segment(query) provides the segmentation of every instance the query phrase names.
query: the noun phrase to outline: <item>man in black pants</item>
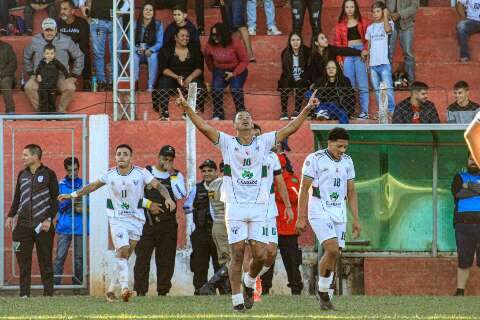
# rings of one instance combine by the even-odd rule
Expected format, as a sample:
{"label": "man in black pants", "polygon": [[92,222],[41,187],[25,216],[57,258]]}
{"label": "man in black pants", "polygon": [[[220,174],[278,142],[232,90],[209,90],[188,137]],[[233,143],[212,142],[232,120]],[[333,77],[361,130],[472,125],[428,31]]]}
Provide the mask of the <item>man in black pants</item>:
{"label": "man in black pants", "polygon": [[[171,287],[171,280],[173,276],[175,265],[178,226],[176,218],[176,209],[172,211],[168,211],[165,206],[165,199],[155,190],[151,190],[145,189],[145,195],[146,199],[162,204],[163,213],[159,215],[150,215],[147,211],[147,221],[144,226],[142,235],[135,249],[136,259],[134,270],[134,288],[138,296],[144,296],[148,291],[151,255],[155,249],[155,256],[157,279],[157,292],[159,296],[163,296],[167,295]],[[157,165],[145,167],[168,189],[171,199],[179,200],[185,197],[186,193],[183,174],[173,168],[173,163],[175,156],[175,149],[169,145],[165,145],[160,149]]]}
{"label": "man in black pants", "polygon": [[57,17],[57,12],[56,5],[54,0],[26,0],[24,10],[25,32],[26,35],[31,36],[33,32],[33,21],[34,11],[37,11],[47,9],[48,17],[54,19]]}
{"label": "man in black pants", "polygon": [[30,144],[25,147],[22,154],[23,163],[26,168],[20,172],[17,178],[16,187],[12,204],[6,223],[7,228],[13,228],[15,216],[19,217],[12,234],[13,245],[12,246],[16,256],[20,271],[20,297],[29,297],[30,293],[32,258],[32,252],[35,244],[40,270],[42,283],[44,288],[43,296],[53,296],[54,278],[52,256],[54,233],[54,226],[52,222],[58,210],[58,182],[55,173],[41,163],[42,151],[39,145]]}
{"label": "man in black pants", "polygon": [[208,185],[217,178],[217,166],[215,162],[211,160],[205,160],[199,167],[202,174],[203,180],[192,189],[183,207],[185,212],[187,233],[190,237],[192,246],[192,253],[190,259],[190,264],[191,270],[194,274],[193,279],[193,283],[195,290],[194,295],[200,295],[199,289],[208,281],[208,271],[211,257],[215,273],[220,267],[218,263],[217,250],[212,237],[213,215],[210,211],[209,190]]}

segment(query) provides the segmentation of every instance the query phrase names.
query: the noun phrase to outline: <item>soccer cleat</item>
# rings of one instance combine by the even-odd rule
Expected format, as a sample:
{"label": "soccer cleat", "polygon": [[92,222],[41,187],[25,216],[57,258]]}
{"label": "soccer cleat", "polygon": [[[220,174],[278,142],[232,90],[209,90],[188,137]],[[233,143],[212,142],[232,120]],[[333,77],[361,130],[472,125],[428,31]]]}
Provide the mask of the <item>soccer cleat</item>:
{"label": "soccer cleat", "polygon": [[116,298],[115,293],[110,291],[111,292],[107,292],[106,295],[106,297],[107,301],[111,303],[114,302],[115,302]]}
{"label": "soccer cleat", "polygon": [[336,310],[335,309],[330,299],[328,292],[318,292],[318,298],[321,310],[327,311],[334,310]]}
{"label": "soccer cleat", "polygon": [[245,312],[245,305],[243,304],[238,304],[240,305],[233,306],[233,310],[236,312],[243,313]]}
{"label": "soccer cleat", "polygon": [[262,283],[260,278],[257,278],[256,283],[256,287],[254,293],[254,302],[261,302],[262,288]]}
{"label": "soccer cleat", "polygon": [[131,296],[132,296],[132,292],[127,288],[123,288],[125,289],[122,289],[122,298],[123,302],[128,302]]}
{"label": "soccer cleat", "polygon": [[246,309],[250,309],[253,307],[254,301],[254,289],[250,288],[245,285],[243,281],[242,281],[244,292],[244,305]]}

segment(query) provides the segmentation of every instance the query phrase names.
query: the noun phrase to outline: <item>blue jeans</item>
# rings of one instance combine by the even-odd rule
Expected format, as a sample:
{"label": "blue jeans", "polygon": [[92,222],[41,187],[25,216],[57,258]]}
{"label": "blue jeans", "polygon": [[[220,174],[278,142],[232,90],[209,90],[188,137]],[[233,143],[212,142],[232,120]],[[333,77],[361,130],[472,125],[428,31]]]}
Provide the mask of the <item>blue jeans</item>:
{"label": "blue jeans", "polygon": [[232,31],[236,31],[238,28],[246,26],[246,1],[248,0],[225,0],[222,12],[222,16],[224,23],[226,23]]}
{"label": "blue jeans", "polygon": [[245,109],[243,87],[248,75],[248,71],[247,69],[239,75],[231,79],[227,82],[225,79],[225,72],[233,71],[231,70],[214,69],[213,72],[212,84],[213,106],[214,108],[213,113],[213,117],[219,117],[220,119],[224,119],[224,108],[223,104],[224,90],[227,86],[230,86],[232,93],[232,95],[237,112]]}
{"label": "blue jeans", "polygon": [[[346,56],[344,62],[344,73],[346,77],[351,81],[352,87],[359,91],[359,96],[361,113],[368,113],[369,109],[369,101],[368,80],[368,76],[366,66],[364,61],[360,57],[356,56]],[[351,47],[359,50],[363,50],[364,48],[363,44],[358,44]]]}
{"label": "blue jeans", "polygon": [[376,95],[377,105],[380,106],[381,98],[380,83],[383,82],[386,84],[387,88],[388,108],[389,112],[393,113],[395,105],[394,98],[393,84],[391,64],[384,64],[383,65],[373,66],[370,67],[371,73],[371,81]]}
{"label": "blue jeans", "polygon": [[334,103],[328,102],[323,102],[325,103],[321,103],[316,107],[315,112],[316,113],[320,111],[326,111],[331,119],[335,120],[339,120],[340,125],[341,124],[347,124],[349,123],[349,119],[347,114],[344,108]]}
{"label": "blue jeans", "polygon": [[[108,37],[110,53],[110,60],[113,61],[113,22],[108,20],[92,19],[90,23],[90,30],[92,46],[94,58],[94,64],[96,76],[98,82],[107,82],[105,71],[105,52],[107,37]],[[118,43],[121,48],[120,38],[121,40],[121,34],[120,29],[117,33]],[[108,82],[111,83],[113,78],[113,64],[112,67],[112,72],[109,76]]]}
{"label": "blue jeans", "polygon": [[398,30],[397,28],[393,28],[392,33],[390,38],[389,55],[390,62],[392,65],[396,47],[396,43],[398,38],[399,38],[404,57],[405,70],[408,76],[409,83],[415,82],[415,58],[413,54],[413,45],[414,29],[413,27],[406,30]]}
{"label": "blue jeans", "polygon": [[458,41],[460,48],[460,58],[470,58],[469,48],[468,43],[468,37],[472,34],[476,33],[480,33],[480,21],[476,21],[469,19],[464,19],[457,23],[457,33]]}
{"label": "blue jeans", "polygon": [[147,63],[148,67],[148,89],[153,89],[157,77],[158,69],[158,54],[156,53],[152,53],[150,57],[146,57],[145,55],[140,55],[137,53],[135,53],[134,58],[135,81],[138,81],[139,77],[140,65],[142,63]]}
{"label": "blue jeans", "polygon": [[[60,285],[63,273],[64,265],[66,258],[68,254],[69,248],[72,241],[72,234],[61,234],[57,233],[57,251],[54,265],[55,285]],[[82,235],[73,235],[73,240],[74,268],[74,276],[72,280],[72,284],[82,284],[83,280],[83,250]]]}
{"label": "blue jeans", "polygon": [[[264,0],[264,9],[265,11],[267,28],[270,29],[276,26],[275,21],[275,6],[272,0]],[[247,24],[249,28],[256,28],[256,20],[257,0],[247,0]]]}

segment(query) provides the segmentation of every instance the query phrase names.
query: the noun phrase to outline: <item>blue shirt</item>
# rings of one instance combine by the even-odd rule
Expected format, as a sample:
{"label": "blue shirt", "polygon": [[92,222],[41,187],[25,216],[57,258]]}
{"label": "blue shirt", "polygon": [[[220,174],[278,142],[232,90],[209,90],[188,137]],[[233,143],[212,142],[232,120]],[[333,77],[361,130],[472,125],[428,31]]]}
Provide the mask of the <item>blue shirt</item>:
{"label": "blue shirt", "polygon": [[[66,200],[61,202],[60,201],[58,214],[57,219],[56,232],[60,234],[66,234],[83,235],[83,218],[81,213],[74,212],[72,208],[72,200]],[[66,177],[59,182],[59,194],[69,194],[83,187],[83,183],[82,179],[78,177],[74,179],[72,189],[72,178]],[[87,225],[87,234],[88,232],[88,223]],[[81,199],[77,199],[77,201],[81,201]]]}
{"label": "blue shirt", "polygon": [[[164,34],[163,26],[161,22],[157,20],[155,20],[156,32],[156,41],[154,45],[149,47],[147,44],[147,49],[154,53],[158,52],[162,47],[163,46]],[[145,32],[146,28],[142,24],[140,27],[140,35],[139,39],[143,39]],[[134,30],[136,30],[136,23],[138,22],[135,22],[133,28],[134,26]]]}

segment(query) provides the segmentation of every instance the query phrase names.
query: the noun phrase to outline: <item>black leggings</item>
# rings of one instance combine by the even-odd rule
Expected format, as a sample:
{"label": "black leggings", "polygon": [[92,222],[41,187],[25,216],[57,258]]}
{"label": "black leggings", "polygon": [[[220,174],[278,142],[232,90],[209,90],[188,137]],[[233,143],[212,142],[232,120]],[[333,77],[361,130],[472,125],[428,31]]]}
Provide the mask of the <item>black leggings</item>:
{"label": "black leggings", "polygon": [[292,21],[293,25],[292,28],[294,32],[301,34],[303,26],[305,12],[308,8],[310,23],[312,27],[312,31],[313,39],[321,32],[321,19],[322,7],[323,3],[322,0],[292,0],[291,7],[292,17]]}

